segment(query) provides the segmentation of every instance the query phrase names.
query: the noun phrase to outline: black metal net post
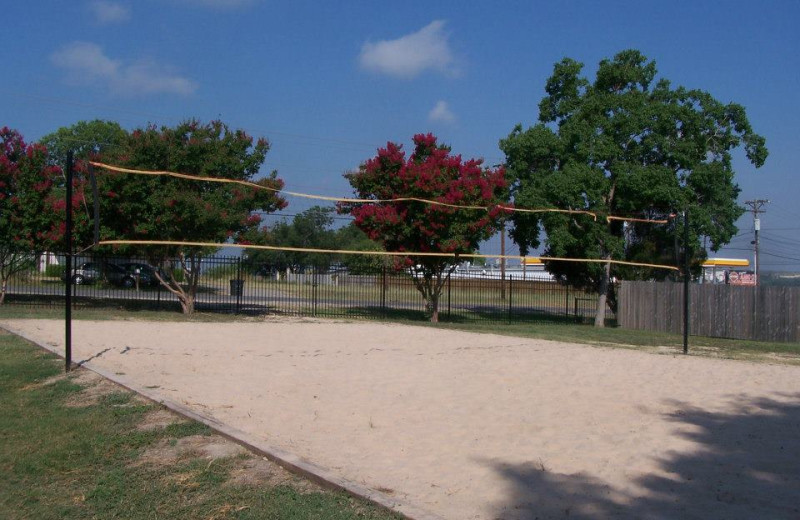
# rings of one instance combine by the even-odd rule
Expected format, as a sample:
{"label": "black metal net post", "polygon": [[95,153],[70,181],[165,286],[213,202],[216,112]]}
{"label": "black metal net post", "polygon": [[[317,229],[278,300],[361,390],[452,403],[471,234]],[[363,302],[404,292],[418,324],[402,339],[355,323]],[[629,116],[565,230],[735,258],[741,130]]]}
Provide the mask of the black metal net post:
{"label": "black metal net post", "polygon": [[73,171],[72,165],[73,161],[73,153],[71,150],[67,152],[66,175],[66,201],[65,244],[66,248],[65,263],[66,274],[65,281],[65,372],[71,371],[72,353],[72,336],[71,332],[72,312],[72,249],[73,245],[72,241],[73,221],[72,217]]}

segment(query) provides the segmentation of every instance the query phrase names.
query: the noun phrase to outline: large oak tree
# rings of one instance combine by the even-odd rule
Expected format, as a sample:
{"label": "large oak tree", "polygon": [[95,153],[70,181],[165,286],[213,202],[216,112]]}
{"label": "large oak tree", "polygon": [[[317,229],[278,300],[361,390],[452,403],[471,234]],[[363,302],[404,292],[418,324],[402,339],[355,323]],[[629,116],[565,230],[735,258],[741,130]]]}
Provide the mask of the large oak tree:
{"label": "large oak tree", "polygon": [[[545,87],[546,95],[539,104],[539,123],[525,131],[519,124],[499,145],[505,154],[514,200],[517,206],[531,207],[544,206],[596,212],[597,221],[586,215],[546,214],[514,214],[511,235],[524,253],[538,246],[540,230],[546,232],[545,252],[547,256],[615,260],[636,260],[662,263],[675,257],[675,226],[682,226],[682,212],[690,214],[691,232],[689,244],[683,244],[696,259],[704,255],[699,239],[707,236],[713,251],[727,243],[736,232],[735,222],[744,210],[736,202],[739,191],[732,166],[732,150],[742,146],[749,161],[759,168],[768,156],[764,138],[754,132],[741,105],[720,102],[705,91],[672,86],[667,79],[656,79],[656,65],[637,50],[625,50],[609,60],[601,61],[593,83],[582,75],[583,65],[569,58],[557,63]],[[612,294],[611,275],[658,277],[657,271],[637,272],[613,269],[609,263],[594,264],[550,261],[546,266],[557,278],[600,292],[595,324],[602,327],[607,295]],[[606,216],[623,215],[644,218],[664,218],[677,213],[668,225],[607,220]]]}

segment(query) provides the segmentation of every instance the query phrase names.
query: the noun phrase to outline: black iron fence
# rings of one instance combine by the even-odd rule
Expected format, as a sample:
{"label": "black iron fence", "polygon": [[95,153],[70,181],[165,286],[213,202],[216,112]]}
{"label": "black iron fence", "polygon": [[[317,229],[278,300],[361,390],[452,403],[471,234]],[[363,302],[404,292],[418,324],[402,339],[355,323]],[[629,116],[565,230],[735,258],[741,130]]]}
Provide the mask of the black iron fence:
{"label": "black iron fence", "polygon": [[[200,264],[195,306],[197,311],[258,314],[272,313],[299,316],[326,316],[380,318],[398,317],[421,318],[425,313],[425,303],[410,274],[387,269],[373,274],[356,275],[345,272],[309,268],[297,273],[258,271],[238,257],[215,256],[203,258]],[[556,282],[530,279],[528,275],[516,273],[505,277],[472,275],[467,278],[455,273],[444,285],[439,304],[439,319],[457,321],[484,319],[495,320],[540,320],[576,322],[594,320],[598,296]],[[120,307],[146,309],[180,310],[179,299],[159,282],[143,259],[112,257],[86,256],[74,258],[72,280],[74,309],[102,307]],[[30,268],[12,277],[8,283],[6,303],[10,305],[64,306],[66,274],[62,263],[44,266],[40,254]],[[159,266],[161,278],[171,275],[185,287],[185,273],[177,259]],[[614,314],[607,308],[606,320],[614,320]]]}

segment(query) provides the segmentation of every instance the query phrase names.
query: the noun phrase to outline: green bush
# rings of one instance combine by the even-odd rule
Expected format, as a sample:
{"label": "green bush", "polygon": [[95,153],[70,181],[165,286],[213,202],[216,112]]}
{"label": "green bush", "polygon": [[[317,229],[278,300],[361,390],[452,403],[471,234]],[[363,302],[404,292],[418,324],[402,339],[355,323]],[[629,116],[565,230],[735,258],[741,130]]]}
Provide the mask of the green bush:
{"label": "green bush", "polygon": [[218,265],[210,268],[204,271],[204,275],[212,279],[222,279],[237,278],[237,266],[234,264],[229,264],[225,265]]}
{"label": "green bush", "polygon": [[51,264],[46,266],[45,271],[45,276],[50,277],[61,278],[65,271],[65,266],[57,264]]}

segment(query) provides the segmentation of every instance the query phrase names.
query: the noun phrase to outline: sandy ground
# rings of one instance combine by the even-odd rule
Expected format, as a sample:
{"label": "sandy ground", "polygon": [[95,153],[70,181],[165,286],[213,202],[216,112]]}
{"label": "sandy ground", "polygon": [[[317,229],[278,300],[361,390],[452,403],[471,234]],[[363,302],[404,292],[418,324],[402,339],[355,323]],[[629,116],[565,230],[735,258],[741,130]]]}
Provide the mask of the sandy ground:
{"label": "sandy ground", "polygon": [[[800,367],[644,353],[508,337],[385,324],[293,320],[244,323],[168,323],[131,321],[73,322],[74,360],[84,360],[145,387],[157,388],[166,397],[351,479],[451,519],[615,518],[800,518]],[[0,326],[63,349],[63,322],[43,320],[1,320]]]}

